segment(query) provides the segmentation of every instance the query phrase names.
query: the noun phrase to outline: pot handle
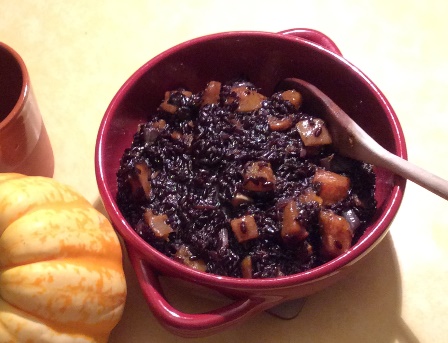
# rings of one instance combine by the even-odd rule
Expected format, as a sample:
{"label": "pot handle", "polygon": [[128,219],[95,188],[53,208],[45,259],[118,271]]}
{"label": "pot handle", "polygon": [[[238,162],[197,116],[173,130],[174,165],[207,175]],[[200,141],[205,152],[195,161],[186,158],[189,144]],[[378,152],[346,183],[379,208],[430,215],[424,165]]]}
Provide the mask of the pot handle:
{"label": "pot handle", "polygon": [[185,337],[200,337],[210,335],[222,330],[253,315],[273,306],[279,301],[278,297],[272,297],[276,299],[269,300],[261,297],[252,297],[244,299],[238,299],[230,304],[208,312],[195,314],[184,313],[176,309],[166,300],[157,274],[133,249],[128,247],[128,253],[130,261],[134,268],[141,288],[144,296],[150,308],[161,324],[174,334]]}
{"label": "pot handle", "polygon": [[301,28],[293,28],[295,29],[290,29],[278,32],[278,33],[286,36],[290,36],[304,39],[312,42],[317,44],[334,53],[340,56],[342,56],[341,52],[337,46],[329,37],[322,33],[318,31],[313,29]]}

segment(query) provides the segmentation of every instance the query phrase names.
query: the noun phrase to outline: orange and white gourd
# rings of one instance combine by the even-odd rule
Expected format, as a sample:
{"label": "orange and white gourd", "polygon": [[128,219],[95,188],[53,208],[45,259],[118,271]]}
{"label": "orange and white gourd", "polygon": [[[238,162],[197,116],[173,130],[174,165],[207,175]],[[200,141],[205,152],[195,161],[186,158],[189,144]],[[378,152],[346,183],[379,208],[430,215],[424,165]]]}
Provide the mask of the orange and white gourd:
{"label": "orange and white gourd", "polygon": [[126,297],[126,285],[122,262],[122,250],[117,236],[108,220],[85,199],[69,187],[49,178],[24,176],[19,174],[0,174],[0,343],[9,342],[55,342],[62,343],[107,342],[111,330],[121,318]]}

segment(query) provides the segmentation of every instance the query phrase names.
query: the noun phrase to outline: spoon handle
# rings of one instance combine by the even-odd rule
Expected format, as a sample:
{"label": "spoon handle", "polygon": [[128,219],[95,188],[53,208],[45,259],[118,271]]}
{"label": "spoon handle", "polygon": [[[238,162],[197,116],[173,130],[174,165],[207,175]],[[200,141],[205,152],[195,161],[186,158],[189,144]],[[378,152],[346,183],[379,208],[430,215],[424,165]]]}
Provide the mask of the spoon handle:
{"label": "spoon handle", "polygon": [[371,163],[384,168],[390,170],[403,177],[425,188],[448,201],[448,181],[429,172],[420,167],[417,166],[406,160],[395,155],[378,145],[376,148],[371,148],[374,152]]}
{"label": "spoon handle", "polygon": [[305,96],[315,100],[314,104],[318,106],[319,111],[323,116],[325,121],[329,123],[329,127],[332,137],[334,146],[342,155],[378,166],[391,171],[425,188],[448,201],[448,181],[441,178],[393,154],[385,149],[372,138],[335,103],[325,94],[313,85],[303,80],[295,78],[286,78],[279,83],[278,89],[297,89]]}
{"label": "spoon handle", "polygon": [[[330,103],[332,107],[333,115],[327,118],[332,123],[334,128],[333,132],[336,140],[338,149],[343,155],[367,162],[387,169],[423,187],[448,201],[448,181],[433,174],[390,152],[384,148],[370,136],[355,122],[349,118],[347,114],[334,104]],[[331,99],[323,98],[328,104]]]}
{"label": "spoon handle", "polygon": [[334,137],[337,142],[336,146],[343,155],[379,166],[389,170],[423,187],[448,201],[448,181],[433,174],[390,152],[384,148],[375,140],[370,136],[341,109],[326,96],[323,93],[319,95],[327,107],[331,109],[333,115],[326,118],[333,126],[333,131]]}

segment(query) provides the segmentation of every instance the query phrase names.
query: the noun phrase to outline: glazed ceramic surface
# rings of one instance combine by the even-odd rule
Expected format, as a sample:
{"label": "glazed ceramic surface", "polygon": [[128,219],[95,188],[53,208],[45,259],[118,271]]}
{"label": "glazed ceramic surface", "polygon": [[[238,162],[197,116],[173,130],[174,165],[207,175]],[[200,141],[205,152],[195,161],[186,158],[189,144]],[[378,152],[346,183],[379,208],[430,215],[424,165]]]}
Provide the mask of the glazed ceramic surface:
{"label": "glazed ceramic surface", "polygon": [[24,62],[17,52],[5,44],[0,42],[0,168],[0,172],[16,172],[30,175],[53,176],[54,168],[54,160],[51,144],[31,87],[29,75]]}
{"label": "glazed ceramic surface", "polygon": [[[213,333],[284,301],[307,296],[328,287],[351,271],[357,262],[382,240],[400,205],[405,185],[405,181],[380,168],[375,169],[377,177],[375,196],[378,202],[378,210],[372,223],[358,242],[348,252],[321,266],[304,273],[272,279],[252,280],[223,277],[195,271],[164,256],[142,240],[128,224],[121,214],[115,202],[117,189],[116,176],[120,160],[125,148],[129,147],[138,124],[145,122],[160,103],[165,91],[182,86],[196,93],[211,80],[225,81],[237,77],[244,76],[261,88],[262,93],[271,94],[280,80],[287,77],[297,77],[313,83],[329,96],[375,139],[385,148],[403,158],[407,157],[405,141],[399,122],[392,108],[381,92],[365,74],[343,58],[339,50],[332,40],[320,32],[306,29],[293,29],[277,33],[255,32],[227,32],[201,37],[178,45],[153,58],[134,73],[118,92],[107,109],[98,133],[96,151],[96,172],[100,193],[107,211],[116,228],[125,241],[131,262],[136,272],[140,285],[149,305],[160,322],[174,333],[184,336],[199,336]],[[171,306],[163,296],[158,279],[160,274],[188,281],[215,292],[231,297],[234,301],[229,305],[208,313],[190,314],[178,310]]]}

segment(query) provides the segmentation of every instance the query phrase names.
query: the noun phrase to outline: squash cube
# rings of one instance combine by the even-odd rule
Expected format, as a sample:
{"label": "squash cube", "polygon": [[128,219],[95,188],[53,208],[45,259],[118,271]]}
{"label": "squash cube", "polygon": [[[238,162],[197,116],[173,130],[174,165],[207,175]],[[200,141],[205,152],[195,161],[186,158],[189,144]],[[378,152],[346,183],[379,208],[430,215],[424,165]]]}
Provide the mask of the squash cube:
{"label": "squash cube", "polygon": [[272,191],[275,187],[276,178],[271,167],[270,163],[262,161],[256,161],[248,164],[243,175],[244,180],[243,184],[243,188],[247,190],[257,192]]}
{"label": "squash cube", "polygon": [[324,121],[318,118],[314,118],[312,119],[307,119],[299,121],[296,125],[296,127],[305,146],[309,147],[315,146],[328,145],[332,143],[332,139]]}
{"label": "squash cube", "polygon": [[288,240],[292,238],[298,239],[300,241],[304,240],[309,234],[305,228],[299,223],[298,218],[299,212],[297,204],[295,201],[288,202],[283,211],[283,218],[282,223],[281,236],[284,240]]}
{"label": "squash cube", "polygon": [[268,125],[271,131],[285,131],[291,128],[293,124],[292,118],[288,117],[280,118],[282,119],[277,118],[274,116],[268,116]]}
{"label": "squash cube", "polygon": [[308,188],[299,196],[299,201],[304,204],[313,202],[317,202],[320,205],[322,205],[323,201],[323,199],[315,193],[312,189]]}
{"label": "squash cube", "polygon": [[289,101],[296,109],[299,109],[302,103],[302,97],[301,93],[295,90],[287,90],[283,92],[282,91],[281,97],[285,100]]}
{"label": "squash cube", "polygon": [[245,216],[231,220],[230,224],[233,232],[239,243],[241,243],[258,237],[259,233],[258,234],[258,229],[254,217],[251,215],[245,215]]}
{"label": "squash cube", "polygon": [[266,97],[254,90],[252,90],[245,86],[241,86],[237,87],[234,87],[230,90],[236,94],[239,100],[239,104],[236,112],[250,112],[259,109],[262,105],[262,101],[266,99]]}
{"label": "squash cube", "polygon": [[322,239],[322,253],[331,258],[336,257],[346,252],[351,247],[351,243],[353,238],[353,234],[347,221],[344,217],[337,215],[332,210],[324,210],[319,213],[319,219],[320,231]]}
{"label": "squash cube", "polygon": [[134,175],[128,179],[129,185],[130,183],[132,193],[135,195],[142,189],[144,194],[147,199],[149,199],[151,190],[150,178],[151,176],[151,169],[147,166],[145,162],[140,162],[135,164],[135,175]]}
{"label": "squash cube", "polygon": [[207,84],[202,96],[202,101],[201,105],[204,106],[208,104],[218,104],[219,102],[221,87],[221,83],[217,81],[212,81]]}
{"label": "squash cube", "polygon": [[169,240],[169,235],[173,230],[170,225],[165,222],[168,218],[166,214],[155,215],[151,210],[146,210],[144,214],[144,218],[145,222],[150,228],[153,232],[156,237],[164,239],[167,241]]}
{"label": "squash cube", "polygon": [[201,259],[195,258],[187,246],[183,245],[181,245],[179,249],[176,251],[175,256],[178,260],[187,266],[191,268],[196,270],[205,272],[207,268],[206,263]]}
{"label": "squash cube", "polygon": [[241,262],[241,267],[242,277],[245,278],[252,278],[252,261],[251,256],[247,255]]}
{"label": "squash cube", "polygon": [[342,175],[322,169],[317,169],[313,179],[313,183],[321,185],[318,194],[323,200],[323,205],[329,205],[334,204],[346,198],[348,194],[350,186],[350,179]]}

